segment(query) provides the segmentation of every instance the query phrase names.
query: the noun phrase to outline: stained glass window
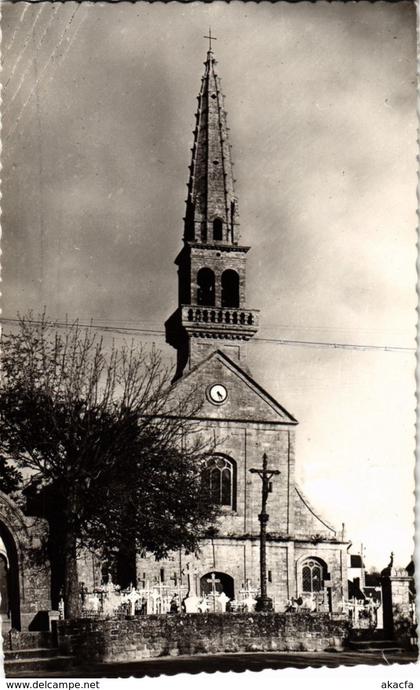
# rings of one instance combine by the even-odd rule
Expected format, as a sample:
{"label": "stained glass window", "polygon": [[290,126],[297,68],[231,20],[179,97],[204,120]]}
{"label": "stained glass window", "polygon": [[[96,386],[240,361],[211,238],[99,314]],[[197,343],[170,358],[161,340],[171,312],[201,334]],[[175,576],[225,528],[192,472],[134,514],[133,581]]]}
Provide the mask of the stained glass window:
{"label": "stained glass window", "polygon": [[323,568],[321,564],[314,560],[305,561],[305,562],[302,568],[302,592],[319,592],[323,590],[324,586]]}
{"label": "stained glass window", "polygon": [[203,477],[204,483],[210,493],[212,500],[215,504],[233,507],[233,464],[228,460],[221,456],[213,456],[208,462]]}
{"label": "stained glass window", "polygon": [[312,591],[311,569],[307,566],[304,566],[302,570],[302,587],[304,592],[308,592]]}

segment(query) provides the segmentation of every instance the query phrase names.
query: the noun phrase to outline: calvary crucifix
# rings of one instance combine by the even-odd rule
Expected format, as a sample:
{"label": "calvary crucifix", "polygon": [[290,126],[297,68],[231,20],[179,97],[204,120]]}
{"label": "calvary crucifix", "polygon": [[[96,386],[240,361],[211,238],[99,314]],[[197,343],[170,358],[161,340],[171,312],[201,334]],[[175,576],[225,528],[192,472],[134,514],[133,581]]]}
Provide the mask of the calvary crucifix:
{"label": "calvary crucifix", "polygon": [[272,600],[267,595],[267,579],[266,556],[266,527],[269,520],[269,515],[266,511],[268,496],[270,489],[270,479],[275,475],[279,475],[281,471],[267,468],[267,456],[265,452],[263,455],[263,464],[262,469],[252,468],[248,471],[252,473],[258,474],[262,481],[262,507],[261,512],[258,517],[260,522],[260,588],[261,590],[260,595],[257,599],[257,604],[256,609],[262,611],[270,611],[273,609]]}

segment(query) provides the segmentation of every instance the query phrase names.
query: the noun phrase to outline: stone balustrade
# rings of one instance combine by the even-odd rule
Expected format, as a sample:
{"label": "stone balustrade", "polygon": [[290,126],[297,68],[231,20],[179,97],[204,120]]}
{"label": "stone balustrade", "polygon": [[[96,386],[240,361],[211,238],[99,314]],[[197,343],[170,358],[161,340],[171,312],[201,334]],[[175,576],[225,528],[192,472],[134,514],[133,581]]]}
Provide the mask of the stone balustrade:
{"label": "stone balustrade", "polygon": [[182,306],[182,320],[184,324],[189,323],[207,324],[208,323],[233,326],[246,326],[258,328],[258,317],[255,311],[237,308],[226,308],[187,306]]}

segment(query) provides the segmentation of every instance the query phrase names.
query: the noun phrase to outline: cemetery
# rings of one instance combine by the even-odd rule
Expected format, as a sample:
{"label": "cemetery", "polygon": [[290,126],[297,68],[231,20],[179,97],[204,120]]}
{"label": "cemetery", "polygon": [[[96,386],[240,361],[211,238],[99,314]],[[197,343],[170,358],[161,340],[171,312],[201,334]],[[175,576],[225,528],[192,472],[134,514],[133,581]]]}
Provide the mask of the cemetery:
{"label": "cemetery", "polygon": [[[221,587],[219,578],[213,572],[208,579],[209,589],[207,594],[198,591],[193,571],[188,573],[188,585],[166,585],[161,582],[146,582],[144,587],[123,590],[110,579],[93,592],[81,591],[82,607],[81,619],[75,620],[59,620],[56,625],[57,645],[61,652],[82,661],[121,662],[168,656],[240,652],[317,651],[341,651],[360,641],[393,637],[393,648],[415,649],[415,609],[409,604],[408,587],[412,580],[405,569],[385,569],[383,573],[383,602],[359,599],[343,600],[340,613],[329,613],[322,592],[310,602],[292,598],[282,613],[271,611],[258,611],[261,590],[248,581],[241,588],[236,599],[230,600]],[[386,630],[382,627],[385,619]]]}

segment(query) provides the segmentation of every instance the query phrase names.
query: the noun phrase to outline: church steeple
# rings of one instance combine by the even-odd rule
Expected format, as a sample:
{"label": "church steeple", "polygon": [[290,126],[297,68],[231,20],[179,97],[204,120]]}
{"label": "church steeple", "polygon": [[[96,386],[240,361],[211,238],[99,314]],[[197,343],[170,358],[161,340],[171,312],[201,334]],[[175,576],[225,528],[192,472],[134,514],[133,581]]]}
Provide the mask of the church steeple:
{"label": "church steeple", "polygon": [[209,49],[205,65],[205,70],[199,95],[191,163],[185,224],[185,240],[205,242],[221,242],[238,244],[239,234],[237,200],[235,195],[230,146],[228,140],[228,131],[224,106],[224,98],[216,68],[217,63],[214,57],[213,51]]}
{"label": "church steeple", "polygon": [[182,375],[183,369],[197,363],[213,349],[222,349],[237,360],[243,360],[246,354],[243,345],[257,330],[258,311],[246,309],[245,289],[246,279],[246,257],[249,247],[239,245],[238,201],[235,195],[231,156],[223,95],[210,40],[198,101],[184,224],[183,248],[177,258],[179,285],[179,307],[166,323],[166,341],[178,350],[177,378]]}

